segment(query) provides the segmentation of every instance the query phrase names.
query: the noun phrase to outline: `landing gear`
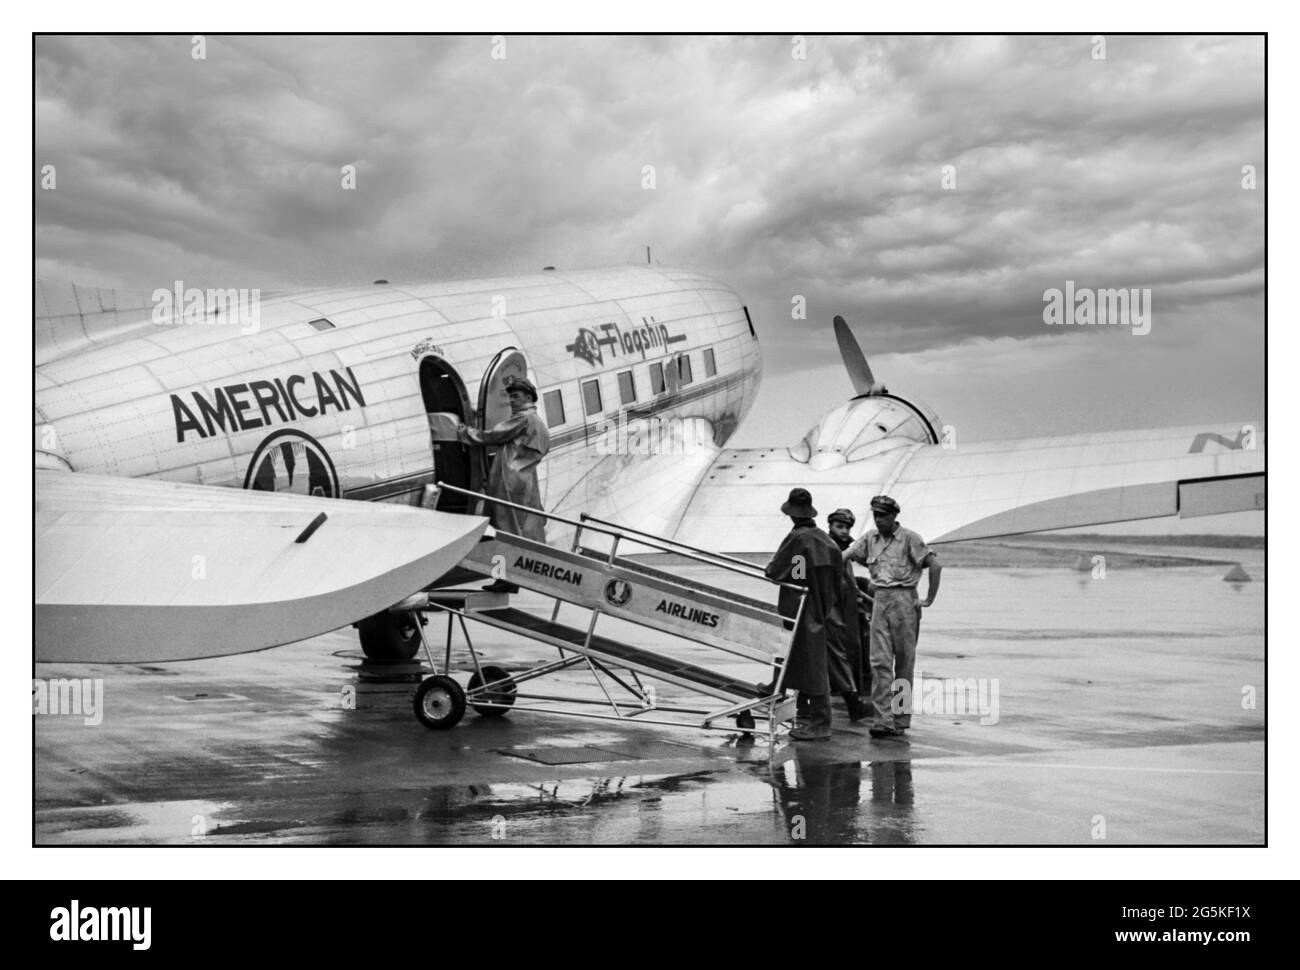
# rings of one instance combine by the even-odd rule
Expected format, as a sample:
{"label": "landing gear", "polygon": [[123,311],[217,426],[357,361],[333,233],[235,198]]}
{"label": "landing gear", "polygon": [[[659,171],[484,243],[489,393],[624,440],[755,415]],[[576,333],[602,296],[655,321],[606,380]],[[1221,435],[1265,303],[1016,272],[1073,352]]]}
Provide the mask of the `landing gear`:
{"label": "landing gear", "polygon": [[466,702],[464,691],[451,677],[436,675],[423,680],[413,695],[413,707],[417,718],[428,728],[438,730],[450,729],[461,720],[465,712]]}
{"label": "landing gear", "polygon": [[384,612],[363,619],[357,625],[362,648],[366,657],[373,660],[412,660],[422,646],[419,626],[424,619],[413,613],[394,613]]}
{"label": "landing gear", "polygon": [[751,711],[744,711],[736,716],[735,721],[737,728],[741,730],[751,731],[756,728],[756,721]]}
{"label": "landing gear", "polygon": [[[494,666],[482,666],[482,679],[478,672],[472,675],[468,683],[468,690],[472,692],[483,685],[494,685],[491,690],[479,695],[477,699],[511,707],[515,700],[516,686],[504,669]],[[507,713],[505,707],[497,707],[471,702],[473,709],[482,717],[500,717]]]}

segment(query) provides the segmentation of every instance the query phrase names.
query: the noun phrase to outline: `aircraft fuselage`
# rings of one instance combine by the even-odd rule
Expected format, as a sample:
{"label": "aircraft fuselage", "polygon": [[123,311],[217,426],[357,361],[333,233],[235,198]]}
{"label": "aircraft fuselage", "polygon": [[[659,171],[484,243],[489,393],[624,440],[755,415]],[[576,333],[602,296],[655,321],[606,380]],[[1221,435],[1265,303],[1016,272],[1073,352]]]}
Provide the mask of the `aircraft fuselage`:
{"label": "aircraft fuselage", "polygon": [[739,296],[715,280],[682,271],[632,267],[420,285],[375,285],[261,298],[251,328],[246,314],[230,316],[229,325],[195,314],[152,319],[38,365],[36,372],[36,448],[38,463],[84,472],[377,501],[419,503],[426,486],[438,478],[426,417],[428,410],[452,410],[472,424],[480,406],[479,385],[495,357],[509,347],[522,352],[541,397],[538,408],[552,432],[552,454],[543,467],[550,506],[561,500],[599,460],[603,430],[631,419],[703,421],[715,447],[723,446],[754,401],[761,367],[758,343]]}

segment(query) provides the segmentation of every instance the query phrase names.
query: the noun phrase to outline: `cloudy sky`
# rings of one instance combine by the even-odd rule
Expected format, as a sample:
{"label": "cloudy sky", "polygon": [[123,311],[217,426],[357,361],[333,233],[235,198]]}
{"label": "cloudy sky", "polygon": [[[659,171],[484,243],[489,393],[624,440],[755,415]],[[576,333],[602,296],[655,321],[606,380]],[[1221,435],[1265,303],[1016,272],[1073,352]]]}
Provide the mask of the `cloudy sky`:
{"label": "cloudy sky", "polygon": [[[928,400],[963,439],[1262,418],[1264,359],[1264,41],[1245,37],[1124,37],[1018,37],[805,37],[802,59],[792,37],[506,37],[502,59],[490,38],[211,37],[199,61],[187,37],[40,38],[36,49],[37,163],[57,166],[57,190],[37,192],[37,275],[147,291],[181,278],[191,285],[282,287],[494,275],[642,261],[648,243],[658,261],[703,271],[730,283],[749,303],[766,356],[764,389],[736,444],[789,442],[850,393],[829,325],[835,312],[848,318],[879,377],[895,392]],[[1122,327],[1050,328],[1042,321],[1044,291],[1068,280],[1090,287],[1150,287],[1152,331],[1139,337]],[[341,166],[356,165],[357,191],[341,190]],[[1246,165],[1256,167],[1257,190],[1242,188]],[[807,319],[791,318],[794,297],[806,300]],[[642,187],[645,165],[655,166],[654,189]]]}

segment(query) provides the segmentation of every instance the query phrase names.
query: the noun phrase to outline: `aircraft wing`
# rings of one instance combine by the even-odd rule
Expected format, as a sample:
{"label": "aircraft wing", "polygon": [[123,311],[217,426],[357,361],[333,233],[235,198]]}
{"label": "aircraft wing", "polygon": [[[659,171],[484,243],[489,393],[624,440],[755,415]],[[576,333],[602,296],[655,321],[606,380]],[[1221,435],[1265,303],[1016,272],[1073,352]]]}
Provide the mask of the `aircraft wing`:
{"label": "aircraft wing", "polygon": [[486,527],[485,518],[439,513],[416,508],[38,469],[36,473],[35,660],[67,662],[150,662],[192,659],[253,651],[314,636],[381,611],[438,578],[470,551]]}
{"label": "aircraft wing", "polygon": [[837,507],[849,507],[859,519],[853,534],[862,534],[871,495],[889,493],[902,505],[901,522],[931,542],[965,540],[1176,515],[1183,517],[1265,508],[1264,432],[1236,424],[1005,440],[948,447],[898,442],[896,448],[820,470],[796,459],[783,447],[725,451],[706,474],[684,514],[675,539],[723,552],[772,552],[789,529],[789,521],[778,510],[792,487],[808,488],[822,519]]}
{"label": "aircraft wing", "polygon": [[[559,472],[549,469],[546,493],[550,512],[575,520],[585,512],[618,525],[631,525],[651,535],[672,537],[701,481],[707,477],[721,450],[712,443],[713,431],[710,424],[702,418],[686,418],[658,428],[654,454],[639,454],[635,437],[628,448],[590,449],[589,464],[567,480]],[[573,541],[573,529],[553,520],[546,529],[549,544],[566,546]],[[606,552],[609,547],[608,538],[588,529],[582,537],[582,546]],[[650,550],[625,541],[620,547],[620,552],[644,553]]]}

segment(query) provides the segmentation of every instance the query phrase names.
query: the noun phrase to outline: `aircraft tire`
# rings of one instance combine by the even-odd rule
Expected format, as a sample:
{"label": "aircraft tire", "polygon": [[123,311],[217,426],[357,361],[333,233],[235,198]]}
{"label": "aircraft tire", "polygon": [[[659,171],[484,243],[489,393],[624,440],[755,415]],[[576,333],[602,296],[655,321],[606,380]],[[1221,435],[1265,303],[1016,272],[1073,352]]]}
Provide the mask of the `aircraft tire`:
{"label": "aircraft tire", "polygon": [[[483,676],[481,680],[477,671],[472,675],[467,688],[471,691],[484,684],[490,684],[508,678],[508,672],[497,666],[483,666],[481,670]],[[512,679],[505,684],[484,697],[508,706],[513,704],[515,700],[516,687]],[[500,717],[507,713],[506,708],[470,703],[476,713],[485,718]]]}
{"label": "aircraft tire", "polygon": [[415,691],[413,697],[413,708],[417,718],[426,727],[435,730],[448,730],[461,720],[465,712],[466,702],[464,691],[451,677],[436,675],[423,680]]}
{"label": "aircraft tire", "polygon": [[421,646],[421,639],[418,624],[420,620],[417,614],[384,612],[365,618],[357,624],[362,650],[366,657],[373,660],[410,660],[416,656]]}

